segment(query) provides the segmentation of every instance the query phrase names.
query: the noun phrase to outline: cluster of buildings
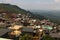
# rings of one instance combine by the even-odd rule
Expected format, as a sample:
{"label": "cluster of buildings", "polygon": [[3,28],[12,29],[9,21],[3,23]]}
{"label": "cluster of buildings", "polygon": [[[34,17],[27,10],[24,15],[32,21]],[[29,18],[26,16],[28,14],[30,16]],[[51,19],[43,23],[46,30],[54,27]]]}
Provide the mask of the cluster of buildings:
{"label": "cluster of buildings", "polygon": [[[6,12],[2,12],[4,13],[0,13],[0,37],[12,39],[17,40],[22,40],[20,39],[21,37],[20,36],[24,34],[28,34],[32,36],[32,40],[39,40],[46,34],[47,34],[53,37],[58,37],[53,35],[52,34],[52,33],[56,34],[59,33],[60,30],[60,26],[55,23],[51,22],[48,18],[48,20],[45,19],[41,20],[32,18],[31,16],[27,14],[28,15],[22,14],[18,13],[20,14]],[[60,34],[59,34],[59,35],[60,35]]]}

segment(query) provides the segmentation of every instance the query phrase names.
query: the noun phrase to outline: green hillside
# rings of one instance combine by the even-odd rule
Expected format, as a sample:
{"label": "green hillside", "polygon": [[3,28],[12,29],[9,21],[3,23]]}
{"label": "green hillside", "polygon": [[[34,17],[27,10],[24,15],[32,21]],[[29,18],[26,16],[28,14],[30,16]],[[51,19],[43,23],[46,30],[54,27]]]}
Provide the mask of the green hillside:
{"label": "green hillside", "polygon": [[22,9],[15,5],[5,4],[0,4],[0,12],[5,11],[17,13],[27,13],[27,11]]}

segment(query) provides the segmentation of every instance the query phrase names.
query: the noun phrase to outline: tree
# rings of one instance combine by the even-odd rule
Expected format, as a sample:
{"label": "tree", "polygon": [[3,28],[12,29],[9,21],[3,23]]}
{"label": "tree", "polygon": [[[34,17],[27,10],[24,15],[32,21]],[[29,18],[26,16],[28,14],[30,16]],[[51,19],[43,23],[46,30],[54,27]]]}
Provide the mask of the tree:
{"label": "tree", "polygon": [[56,40],[56,39],[51,37],[48,35],[47,35],[43,37],[43,40]]}
{"label": "tree", "polygon": [[28,34],[26,34],[22,36],[21,39],[18,40],[32,40],[32,36]]}

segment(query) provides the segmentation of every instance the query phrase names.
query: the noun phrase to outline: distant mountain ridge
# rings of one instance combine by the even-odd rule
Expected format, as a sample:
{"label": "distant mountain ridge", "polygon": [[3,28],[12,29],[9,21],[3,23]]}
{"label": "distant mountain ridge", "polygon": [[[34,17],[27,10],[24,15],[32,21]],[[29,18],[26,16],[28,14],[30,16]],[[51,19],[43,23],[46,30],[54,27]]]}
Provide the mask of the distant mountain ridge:
{"label": "distant mountain ridge", "polygon": [[30,12],[32,12],[32,13],[41,15],[48,19],[49,19],[54,22],[60,24],[60,10],[34,10]]}

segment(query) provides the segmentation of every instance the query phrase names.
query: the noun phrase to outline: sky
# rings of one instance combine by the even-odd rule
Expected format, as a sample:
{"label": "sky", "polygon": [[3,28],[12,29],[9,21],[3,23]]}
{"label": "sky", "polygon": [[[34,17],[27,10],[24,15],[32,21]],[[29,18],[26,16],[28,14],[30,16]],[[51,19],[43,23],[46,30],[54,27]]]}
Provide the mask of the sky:
{"label": "sky", "polygon": [[0,3],[6,3],[19,6],[20,8],[28,10],[60,10],[60,0],[0,0]]}

